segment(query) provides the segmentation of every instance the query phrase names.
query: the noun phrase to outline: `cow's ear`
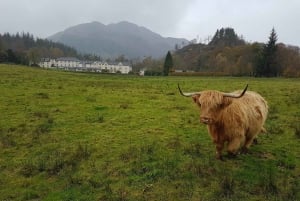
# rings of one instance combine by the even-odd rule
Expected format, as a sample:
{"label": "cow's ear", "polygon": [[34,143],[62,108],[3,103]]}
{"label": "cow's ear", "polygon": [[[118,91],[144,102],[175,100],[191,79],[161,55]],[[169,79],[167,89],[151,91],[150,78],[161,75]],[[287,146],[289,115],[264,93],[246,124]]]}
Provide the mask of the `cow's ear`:
{"label": "cow's ear", "polygon": [[227,97],[223,97],[222,106],[222,107],[226,107],[229,106],[232,102],[232,98]]}
{"label": "cow's ear", "polygon": [[195,103],[199,103],[199,99],[200,95],[193,95],[192,98],[194,102]]}

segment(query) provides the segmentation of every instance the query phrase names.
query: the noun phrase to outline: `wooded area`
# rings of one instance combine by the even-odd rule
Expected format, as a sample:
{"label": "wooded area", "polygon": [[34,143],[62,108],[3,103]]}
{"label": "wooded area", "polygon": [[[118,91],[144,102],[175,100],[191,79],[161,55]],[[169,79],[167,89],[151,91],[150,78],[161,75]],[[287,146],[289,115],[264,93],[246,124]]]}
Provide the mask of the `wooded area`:
{"label": "wooded area", "polygon": [[[33,34],[26,33],[18,34],[12,34],[6,33],[2,35],[0,33],[0,63],[9,63],[27,65],[37,65],[41,58],[48,58],[71,57],[75,57],[82,60],[93,61],[102,61],[103,59],[100,55],[90,54],[81,54],[75,49],[61,43],[55,42],[46,39],[34,38]],[[113,59],[118,62],[130,62],[123,54]],[[106,59],[106,61],[111,62],[111,59]]]}
{"label": "wooded area", "polygon": [[266,44],[262,43],[248,43],[236,34],[232,28],[223,28],[217,31],[211,41],[207,44],[191,44],[175,52],[173,57],[175,61],[174,64],[174,69],[181,69],[184,71],[192,71],[206,73],[218,73],[223,75],[244,76],[275,77],[279,76],[292,77],[300,77],[300,51],[299,47],[287,45],[281,43],[277,44],[277,34],[273,28]]}
{"label": "wooded area", "polygon": [[[283,76],[286,77],[300,77],[300,47],[288,45],[281,43],[277,43],[278,37],[274,28],[272,30],[267,43],[260,43],[256,42],[252,43],[247,42],[240,36],[238,36],[232,28],[222,28],[217,31],[208,44],[190,44],[180,49],[175,50],[169,55],[167,64],[172,63],[172,66],[167,67],[170,72],[180,71],[182,75],[186,72],[197,75],[219,75],[242,76],[273,77]],[[81,55],[75,49],[62,44],[43,39],[35,38],[30,33],[25,33],[12,35],[8,33],[0,35],[0,63],[11,63],[27,65],[32,65],[37,64],[40,59],[46,57],[52,58],[65,57],[76,57],[80,59],[91,60],[102,60],[100,55]],[[143,69],[146,75],[166,75],[164,66],[167,58],[158,59],[154,59],[150,57],[145,57],[142,59],[138,59],[130,61],[133,65],[133,71],[138,72]],[[120,59],[129,61],[122,55],[114,60],[118,61]]]}
{"label": "wooded area", "polygon": [[55,58],[67,56],[79,56],[76,50],[72,48],[59,43],[55,43],[51,41],[43,39],[38,39],[40,38],[35,39],[34,36],[28,33],[24,33],[20,34],[19,33],[15,34],[4,33],[6,34],[0,35],[0,63],[11,63],[27,65],[32,64],[36,64],[40,59],[44,57]]}
{"label": "wooded area", "polygon": [[[238,36],[232,28],[222,28],[217,31],[208,44],[199,43],[199,44],[192,43],[180,49],[177,48],[172,54],[173,65],[170,69],[170,73],[173,75],[193,75],[197,76],[201,75],[232,76],[245,76],[268,77],[300,77],[300,48],[296,46],[288,45],[281,43],[277,43],[277,35],[275,29],[272,29],[267,43],[260,43],[256,42],[252,43],[247,42],[240,36]],[[134,65],[135,69],[146,69],[147,75],[157,75],[164,70],[164,62],[167,58],[164,58],[160,61],[150,58],[152,57],[147,57],[142,61]]]}

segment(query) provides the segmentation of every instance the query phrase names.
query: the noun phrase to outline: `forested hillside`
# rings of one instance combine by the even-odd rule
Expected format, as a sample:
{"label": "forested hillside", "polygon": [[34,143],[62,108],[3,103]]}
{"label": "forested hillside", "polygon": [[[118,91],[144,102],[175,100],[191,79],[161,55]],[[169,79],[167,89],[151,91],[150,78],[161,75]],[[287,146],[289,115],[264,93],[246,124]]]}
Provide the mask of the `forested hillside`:
{"label": "forested hillside", "polygon": [[37,63],[41,57],[49,57],[54,58],[68,56],[78,56],[77,51],[74,49],[60,43],[55,43],[48,40],[42,39],[38,39],[40,38],[35,39],[34,36],[28,33],[16,34],[12,34],[6,33],[2,35],[0,33],[0,63],[3,62],[21,64],[27,65]]}
{"label": "forested hillside", "polygon": [[[222,28],[217,30],[208,44],[190,44],[172,53],[173,66],[168,69],[172,72],[180,70],[186,75],[185,71],[192,71],[192,74],[211,75],[247,76],[268,77],[276,77],[280,76],[289,77],[300,77],[300,47],[278,43],[278,36],[273,28],[266,44],[257,42],[251,43],[247,42],[231,28]],[[0,63],[11,63],[29,65],[36,64],[41,58],[46,57],[54,58],[63,57],[75,57],[87,60],[101,60],[100,55],[81,55],[75,49],[59,43],[37,38],[28,33],[7,34],[0,35]],[[164,59],[156,59],[148,56],[141,60],[131,60],[135,73],[145,69],[147,75],[162,75]],[[115,59],[129,61],[122,55]]]}
{"label": "forested hillside", "polygon": [[262,76],[271,77],[275,76],[300,77],[300,51],[299,47],[287,45],[281,43],[277,43],[277,36],[274,28],[271,32],[269,40],[266,44],[262,43],[248,43],[236,34],[232,28],[224,28],[217,30],[211,41],[207,44],[192,44],[180,49],[173,54],[174,61],[174,69],[180,69],[186,71],[190,70],[192,71],[206,73],[213,73],[225,75],[244,76]]}

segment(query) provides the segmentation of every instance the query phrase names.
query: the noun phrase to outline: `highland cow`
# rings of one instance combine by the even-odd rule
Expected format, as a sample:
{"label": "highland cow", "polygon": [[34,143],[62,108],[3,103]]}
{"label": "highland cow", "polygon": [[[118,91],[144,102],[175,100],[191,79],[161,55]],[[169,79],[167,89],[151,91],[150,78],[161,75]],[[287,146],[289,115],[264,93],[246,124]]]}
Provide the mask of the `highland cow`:
{"label": "highland cow", "polygon": [[231,93],[227,93],[209,90],[200,92],[186,93],[182,92],[178,83],[178,88],[181,95],[188,97],[192,97],[193,101],[199,106],[201,111],[200,118],[200,122],[206,124],[207,128],[216,147],[216,159],[222,159],[222,151],[227,142],[227,151],[229,156],[235,156],[240,151],[247,152],[253,141],[260,132],[265,130],[263,126],[266,120],[268,112],[268,105],[264,98],[256,92],[247,91],[248,84],[243,91],[236,91]]}

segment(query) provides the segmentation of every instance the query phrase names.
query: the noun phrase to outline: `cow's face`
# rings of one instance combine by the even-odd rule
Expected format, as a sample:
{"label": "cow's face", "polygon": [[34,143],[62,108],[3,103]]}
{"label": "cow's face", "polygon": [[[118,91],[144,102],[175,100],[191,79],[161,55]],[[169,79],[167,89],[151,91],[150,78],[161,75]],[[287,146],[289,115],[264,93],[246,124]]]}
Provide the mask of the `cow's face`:
{"label": "cow's face", "polygon": [[178,83],[178,89],[181,95],[187,97],[192,97],[194,101],[201,109],[200,121],[205,124],[213,124],[218,123],[220,115],[223,113],[222,110],[231,104],[232,100],[235,99],[243,97],[248,87],[248,83],[242,92],[240,94],[236,93],[225,93],[217,91],[211,91],[191,92],[187,93],[182,91]]}
{"label": "cow's face", "polygon": [[219,116],[224,108],[228,106],[231,102],[231,98],[223,97],[222,93],[215,91],[203,91],[200,95],[196,95],[192,96],[193,99],[195,103],[199,106],[201,110],[200,117],[200,122],[205,124],[209,124],[209,125],[217,123],[218,121]]}

